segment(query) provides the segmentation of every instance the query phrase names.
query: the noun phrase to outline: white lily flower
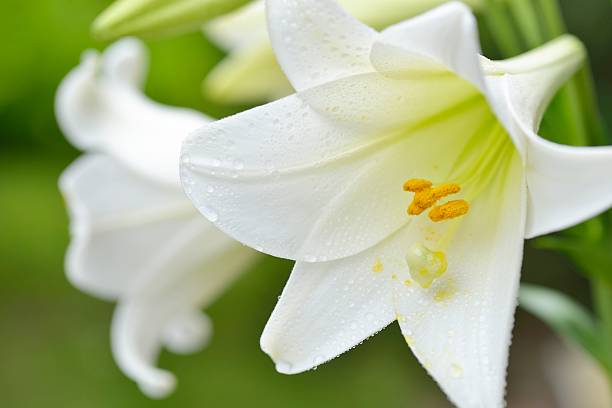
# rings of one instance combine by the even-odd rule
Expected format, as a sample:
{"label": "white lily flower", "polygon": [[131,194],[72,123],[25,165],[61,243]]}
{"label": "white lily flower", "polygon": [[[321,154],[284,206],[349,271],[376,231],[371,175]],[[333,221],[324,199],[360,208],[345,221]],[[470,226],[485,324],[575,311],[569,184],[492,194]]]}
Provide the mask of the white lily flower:
{"label": "white lily flower", "polygon": [[255,252],[232,240],[199,215],[182,191],[178,177],[180,144],[185,134],[210,120],[196,111],[161,105],[149,100],[140,89],[146,72],[146,53],[141,43],[133,39],[124,39],[114,44],[101,56],[92,51],[86,53],[81,63],[64,79],[57,93],[56,108],[59,123],[70,142],[87,152],[66,170],[59,182],[70,211],[72,240],[66,258],[67,274],[73,285],[99,298],[118,301],[112,325],[112,350],[118,365],[149,397],[163,397],[174,389],[176,381],[173,374],[154,366],[162,346],[178,353],[192,353],[203,347],[212,331],[208,319],[199,309],[211,303],[252,260]]}
{"label": "white lily flower", "polygon": [[[260,102],[264,100],[272,100],[291,94],[293,90],[275,59],[267,32],[264,0],[255,0],[232,12],[208,22],[204,27],[205,33],[217,44],[228,52],[228,56],[219,63],[207,76],[204,82],[205,91],[214,99],[230,103]],[[381,29],[444,3],[449,0],[379,0],[375,2],[368,0],[339,0],[340,4],[361,21],[373,27]],[[483,0],[464,0],[463,2],[474,9],[482,7]]]}
{"label": "white lily flower", "polygon": [[612,205],[612,187],[604,175],[612,173],[612,147],[570,147],[547,142],[534,133],[553,93],[584,60],[584,48],[574,37],[565,37],[517,58],[495,63],[480,56],[476,22],[468,8],[453,2],[378,33],[351,17],[332,1],[267,0],[269,29],[276,57],[298,93],[201,128],[183,143],[182,179],[193,202],[208,219],[240,241],[263,252],[298,261],[260,340],[262,348],[276,363],[277,371],[290,374],[308,370],[341,354],[396,320],[413,352],[454,403],[461,407],[502,407],[506,366],[518,289],[524,239],[575,225]]}

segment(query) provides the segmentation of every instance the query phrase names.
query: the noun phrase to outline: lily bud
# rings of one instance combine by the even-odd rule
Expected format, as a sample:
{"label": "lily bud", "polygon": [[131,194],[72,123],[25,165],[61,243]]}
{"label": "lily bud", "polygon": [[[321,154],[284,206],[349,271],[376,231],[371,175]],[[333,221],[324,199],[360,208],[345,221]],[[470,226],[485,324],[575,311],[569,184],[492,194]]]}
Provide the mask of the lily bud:
{"label": "lily bud", "polygon": [[198,29],[203,23],[233,10],[245,4],[249,0],[118,0],[100,14],[93,23],[93,33],[98,38],[108,40],[128,35],[154,35],[169,34]]}

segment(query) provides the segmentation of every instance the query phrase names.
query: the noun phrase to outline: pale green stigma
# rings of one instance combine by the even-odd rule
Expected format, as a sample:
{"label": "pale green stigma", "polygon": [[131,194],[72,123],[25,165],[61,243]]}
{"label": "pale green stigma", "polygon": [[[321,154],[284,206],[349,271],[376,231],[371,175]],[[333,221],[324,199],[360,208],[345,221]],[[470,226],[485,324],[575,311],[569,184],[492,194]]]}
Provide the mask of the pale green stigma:
{"label": "pale green stigma", "polygon": [[434,281],[442,276],[446,272],[447,266],[446,255],[440,251],[432,251],[420,243],[415,243],[410,248],[406,256],[406,261],[409,267],[409,271],[412,278],[415,281],[423,288],[429,288]]}

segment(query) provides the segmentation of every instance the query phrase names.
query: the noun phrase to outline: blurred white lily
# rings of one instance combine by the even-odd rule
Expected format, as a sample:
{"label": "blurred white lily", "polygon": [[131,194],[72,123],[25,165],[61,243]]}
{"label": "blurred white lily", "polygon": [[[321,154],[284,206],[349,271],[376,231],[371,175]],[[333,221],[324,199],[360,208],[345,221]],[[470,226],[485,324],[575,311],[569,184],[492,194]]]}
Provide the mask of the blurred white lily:
{"label": "blurred white lily", "polygon": [[236,239],[263,252],[298,261],[260,340],[262,348],[276,363],[277,371],[290,374],[307,370],[332,359],[397,320],[413,352],[454,403],[461,407],[502,407],[507,361],[522,258],[523,239],[575,225],[612,205],[612,185],[605,175],[612,173],[612,147],[570,147],[547,142],[535,133],[550,97],[584,60],[584,48],[574,37],[563,37],[537,50],[506,61],[492,62],[480,56],[476,23],[470,11],[460,3],[451,3],[377,33],[350,16],[332,1],[268,0],[268,23],[274,52],[297,94],[202,127],[183,143],[182,180],[191,199],[205,216]]}
{"label": "blurred white lily", "polygon": [[[266,22],[264,0],[256,0],[234,11],[209,22],[204,27],[204,32],[217,44],[229,53],[207,76],[204,82],[205,93],[215,100],[227,103],[251,103],[277,99],[292,93],[293,89],[287,80],[276,60],[270,44]],[[376,1],[366,0],[339,0],[340,4],[354,16],[370,26],[381,29],[444,3],[448,0],[380,0]],[[482,0],[464,0],[463,2],[474,9],[479,9],[482,5]]]}
{"label": "blurred white lily", "polygon": [[208,118],[195,111],[161,105],[149,100],[141,90],[147,67],[146,53],[141,43],[133,39],[124,39],[114,44],[101,56],[92,51],[85,53],[82,62],[64,79],[57,93],[56,108],[58,122],[71,143],[87,152],[66,170],[59,182],[70,211],[72,239],[66,258],[67,275],[75,286],[95,296],[119,302],[112,323],[112,349],[117,363],[127,376],[137,382],[144,393],[152,397],[163,397],[174,389],[176,381],[172,373],[154,367],[162,346],[178,353],[192,353],[203,347],[212,331],[208,319],[199,309],[211,303],[251,261],[255,252],[233,241],[200,216],[186,197],[180,186],[178,175],[180,143],[189,131],[208,122]]}

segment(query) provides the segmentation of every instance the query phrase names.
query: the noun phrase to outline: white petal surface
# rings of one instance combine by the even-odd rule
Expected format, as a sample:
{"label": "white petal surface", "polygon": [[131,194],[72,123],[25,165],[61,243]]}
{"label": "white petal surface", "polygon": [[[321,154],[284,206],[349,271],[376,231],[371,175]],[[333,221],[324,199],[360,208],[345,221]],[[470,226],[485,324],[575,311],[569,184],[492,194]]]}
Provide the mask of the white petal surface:
{"label": "white petal surface", "polygon": [[294,269],[279,301],[262,334],[261,347],[275,362],[278,371],[287,374],[299,373],[317,366],[341,354],[381,330],[394,320],[395,316],[391,301],[390,281],[384,273],[372,273],[372,267],[376,262],[375,258],[357,255],[343,260],[317,263],[298,262]]}
{"label": "white petal surface", "polygon": [[56,113],[59,124],[67,138],[76,146],[85,150],[103,152],[121,160],[124,164],[146,176],[171,184],[178,184],[177,164],[181,142],[190,131],[209,121],[204,115],[188,109],[165,106],[154,102],[147,98],[139,87],[143,81],[146,64],[146,55],[141,43],[134,39],[124,39],[110,46],[101,57],[93,51],[85,53],[82,62],[62,82],[56,95]]}
{"label": "white petal surface", "polygon": [[423,289],[411,279],[405,259],[408,248],[415,242],[425,242],[432,237],[432,224],[425,218],[417,219],[368,251],[336,261],[312,263],[298,262],[264,331],[261,341],[262,348],[276,362],[278,371],[289,374],[298,373],[312,368],[339,355],[375,333],[397,318],[408,342],[420,360],[456,404],[462,407],[498,407],[502,404],[508,351],[520,271],[525,208],[521,162],[515,157],[503,202],[499,199],[500,185],[481,196],[459,230],[447,253],[450,269],[428,289]]}
{"label": "white petal surface", "polygon": [[[519,57],[503,61],[484,61],[488,84],[511,119],[515,135],[519,134],[522,141],[522,150],[525,156],[528,191],[528,214],[526,232],[528,238],[560,230],[584,221],[612,206],[612,191],[601,186],[612,172],[612,147],[573,147],[561,145],[544,140],[535,133],[548,103],[558,89],[580,65],[584,57],[581,44],[574,38],[565,36],[551,43],[545,48],[541,48]],[[569,50],[567,57],[560,62],[558,55],[565,49]],[[530,68],[529,63],[538,62],[539,68]]]}
{"label": "white petal surface", "polygon": [[200,308],[209,304],[251,261],[255,253],[232,240],[209,223],[198,214],[178,187],[169,187],[134,173],[107,156],[86,155],[75,162],[62,176],[60,185],[71,213],[73,238],[67,256],[66,268],[70,280],[78,287],[97,296],[119,301],[113,326],[113,349],[117,362],[125,373],[139,383],[144,392],[151,397],[162,397],[171,392],[175,385],[174,375],[154,367],[162,345],[173,351],[185,353],[195,351],[204,345],[210,332],[210,325],[206,317],[201,314]]}
{"label": "white petal surface", "polygon": [[[406,178],[433,176],[440,178],[453,161],[442,153],[460,154],[452,148],[441,150],[429,140],[449,146],[462,142],[478,129],[487,113],[486,103],[467,82],[452,78],[448,82],[441,78],[394,80],[372,72],[327,84],[209,125],[194,134],[184,143],[182,171],[183,183],[190,197],[203,214],[226,232],[247,245],[276,256],[300,260],[330,260],[352,255],[370,247],[400,227],[406,219],[405,214],[408,199],[401,187]],[[433,87],[444,93],[446,98],[429,98]],[[391,103],[399,110],[384,110]]]}
{"label": "white petal surface", "polygon": [[546,141],[527,129],[524,129],[528,136],[527,182],[529,191],[529,205],[526,237],[530,238],[570,227],[599,214],[612,206],[612,192],[610,178],[612,174],[612,147],[574,147],[561,145]]}
{"label": "white petal surface", "polygon": [[146,279],[140,279],[136,290],[119,303],[113,320],[112,335],[113,352],[118,364],[124,372],[139,384],[144,393],[152,397],[163,397],[173,391],[175,384],[174,375],[154,366],[162,346],[178,353],[189,353],[199,350],[206,342],[210,333],[210,324],[205,316],[201,314],[200,308],[207,306],[252,262],[256,253],[232,241],[219,232],[212,233],[202,228],[202,219],[194,219],[191,224],[180,230],[161,252],[159,269],[150,269]]}
{"label": "white petal surface", "polygon": [[415,55],[420,55],[431,59],[451,70],[485,93],[485,89],[479,59],[480,47],[478,39],[478,32],[475,19],[469,8],[460,2],[450,2],[428,12],[390,27],[382,31],[376,42],[372,46],[372,64],[378,69],[384,72],[388,70],[388,61],[390,57],[395,60],[393,65],[397,68],[403,59],[411,67],[414,63]]}
{"label": "white petal surface", "polygon": [[[144,273],[148,267],[158,267],[150,248],[164,247],[164,241],[200,216],[178,187],[172,187],[157,183],[132,172],[115,160],[103,155],[85,155],[70,166],[61,177],[60,186],[71,215],[71,230],[73,238],[66,257],[66,267],[69,278],[79,288],[98,296],[111,299],[126,295],[130,292],[138,275]],[[208,229],[215,230],[211,224]]]}
{"label": "white petal surface", "polygon": [[505,184],[493,184],[472,202],[470,212],[463,218],[446,252],[448,271],[426,291],[416,284],[406,286],[402,282],[408,271],[399,272],[395,287],[395,300],[399,322],[407,342],[420,361],[457,406],[468,408],[494,408],[503,406],[506,367],[521,267],[525,213],[525,194],[523,172],[519,157],[515,155]]}
{"label": "white petal surface", "polygon": [[376,35],[375,31],[360,22],[345,11],[334,0],[319,0],[315,2],[308,0],[267,0],[266,5],[269,35],[277,60],[294,88],[299,91],[352,74],[373,71],[369,60],[370,47]]}

